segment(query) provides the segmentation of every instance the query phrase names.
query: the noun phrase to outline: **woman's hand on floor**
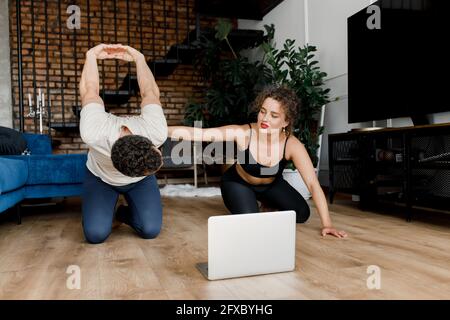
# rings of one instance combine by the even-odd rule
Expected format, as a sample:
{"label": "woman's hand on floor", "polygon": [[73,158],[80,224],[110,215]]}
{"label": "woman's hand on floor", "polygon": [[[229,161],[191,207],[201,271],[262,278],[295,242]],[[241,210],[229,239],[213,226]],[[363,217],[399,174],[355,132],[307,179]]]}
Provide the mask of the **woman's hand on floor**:
{"label": "woman's hand on floor", "polygon": [[335,229],[331,227],[326,227],[322,228],[322,236],[326,236],[328,234],[332,235],[338,238],[345,238],[348,236],[346,232],[344,231],[338,231]]}

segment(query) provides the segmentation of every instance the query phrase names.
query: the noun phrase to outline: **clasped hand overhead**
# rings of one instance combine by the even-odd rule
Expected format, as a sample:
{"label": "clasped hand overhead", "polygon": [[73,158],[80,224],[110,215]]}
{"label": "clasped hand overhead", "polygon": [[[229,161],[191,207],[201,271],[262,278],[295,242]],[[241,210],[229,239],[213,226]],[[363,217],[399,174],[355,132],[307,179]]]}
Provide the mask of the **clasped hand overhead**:
{"label": "clasped hand overhead", "polygon": [[97,60],[116,59],[121,60],[129,62],[135,62],[144,57],[144,55],[132,47],[120,44],[100,44],[90,49],[87,53],[87,56],[94,56]]}

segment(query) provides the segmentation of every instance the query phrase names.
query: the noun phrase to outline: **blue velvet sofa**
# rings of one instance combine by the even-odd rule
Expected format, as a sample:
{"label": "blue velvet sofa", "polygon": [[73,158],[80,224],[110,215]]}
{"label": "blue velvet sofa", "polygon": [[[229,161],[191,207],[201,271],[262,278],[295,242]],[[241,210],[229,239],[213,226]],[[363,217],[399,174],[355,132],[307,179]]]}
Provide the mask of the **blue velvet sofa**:
{"label": "blue velvet sofa", "polygon": [[[52,154],[51,141],[47,135],[29,134],[25,133],[24,136],[27,142],[27,149],[30,155],[7,155],[0,156],[0,214],[20,203],[23,199],[34,199],[60,197],[80,196],[82,191],[82,185],[86,168],[86,154],[57,155]],[[18,216],[20,224],[20,211],[18,210]]]}

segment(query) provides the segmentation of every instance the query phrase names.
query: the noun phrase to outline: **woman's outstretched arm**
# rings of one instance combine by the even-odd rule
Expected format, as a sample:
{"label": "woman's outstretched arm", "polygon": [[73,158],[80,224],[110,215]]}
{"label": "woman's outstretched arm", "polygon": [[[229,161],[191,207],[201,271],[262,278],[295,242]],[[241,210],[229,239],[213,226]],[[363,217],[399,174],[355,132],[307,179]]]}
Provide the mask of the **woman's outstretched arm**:
{"label": "woman's outstretched arm", "polygon": [[347,234],[343,231],[338,231],[333,227],[328,208],[327,201],[316,175],[313,165],[305,147],[297,138],[291,137],[288,142],[286,153],[286,157],[288,160],[292,160],[295,166],[301,175],[304,182],[312,196],[312,198],[316,207],[322,223],[322,236],[330,234],[339,238],[347,237]]}

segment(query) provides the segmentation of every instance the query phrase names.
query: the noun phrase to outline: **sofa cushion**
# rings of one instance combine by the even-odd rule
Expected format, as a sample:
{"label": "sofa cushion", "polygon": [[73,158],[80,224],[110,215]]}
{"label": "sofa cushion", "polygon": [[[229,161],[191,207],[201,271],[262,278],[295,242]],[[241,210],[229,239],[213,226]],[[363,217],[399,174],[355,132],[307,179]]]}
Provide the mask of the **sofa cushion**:
{"label": "sofa cushion", "polygon": [[23,135],[26,141],[28,150],[32,155],[47,154],[52,154],[52,149],[51,140],[49,136],[48,135],[36,134],[24,133]]}
{"label": "sofa cushion", "polygon": [[28,179],[26,185],[57,184],[66,184],[81,183],[83,182],[86,169],[87,154],[72,154],[70,155],[37,155],[25,156],[28,161]]}
{"label": "sofa cushion", "polygon": [[22,133],[12,129],[4,127],[0,127],[0,155],[20,155],[27,147],[27,143]]}
{"label": "sofa cushion", "polygon": [[81,196],[83,189],[83,184],[81,183],[76,184],[65,184],[43,185],[29,185],[22,189],[26,192],[24,192],[24,198],[27,199],[54,198],[52,197],[62,197]]}
{"label": "sofa cushion", "polygon": [[12,207],[24,199],[25,192],[25,188],[21,188],[16,190],[3,194],[0,195],[0,214],[4,212],[6,210]]}
{"label": "sofa cushion", "polygon": [[19,158],[15,159],[11,159],[3,157],[0,157],[0,195],[10,191],[17,189],[21,187],[26,183],[28,176],[28,169],[27,162]]}

